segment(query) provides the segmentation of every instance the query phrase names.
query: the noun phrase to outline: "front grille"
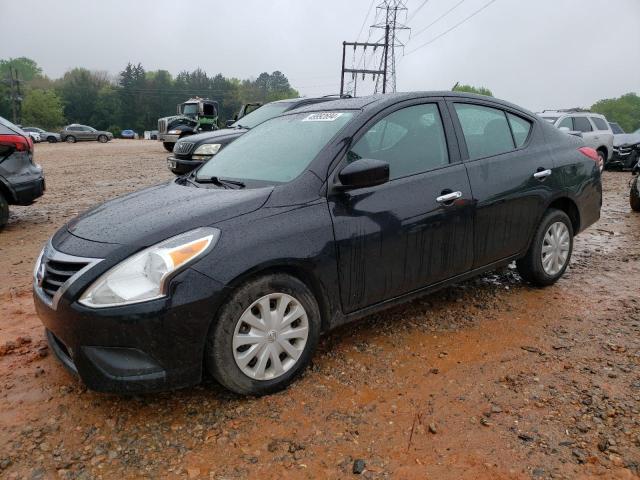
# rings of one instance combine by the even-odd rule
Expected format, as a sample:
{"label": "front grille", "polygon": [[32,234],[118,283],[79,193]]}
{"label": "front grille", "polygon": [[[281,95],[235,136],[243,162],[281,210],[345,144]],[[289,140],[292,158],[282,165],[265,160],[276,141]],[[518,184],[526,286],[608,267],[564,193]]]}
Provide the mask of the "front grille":
{"label": "front grille", "polygon": [[631,154],[633,150],[633,146],[629,145],[625,145],[623,146],[615,147],[614,150],[618,155],[625,156]]}
{"label": "front grille", "polygon": [[42,262],[44,268],[41,283],[41,287],[47,296],[53,298],[58,291],[64,284],[69,279],[83,268],[87,266],[89,262],[73,262],[50,259],[44,256],[43,255]]}
{"label": "front grille", "polygon": [[182,141],[184,142],[177,142],[174,147],[173,149],[173,153],[179,155],[186,155],[190,153],[194,145],[194,143],[190,142],[186,142]]}
{"label": "front grille", "polygon": [[166,133],[167,131],[167,121],[164,119],[159,119],[158,124],[158,132],[161,133]]}

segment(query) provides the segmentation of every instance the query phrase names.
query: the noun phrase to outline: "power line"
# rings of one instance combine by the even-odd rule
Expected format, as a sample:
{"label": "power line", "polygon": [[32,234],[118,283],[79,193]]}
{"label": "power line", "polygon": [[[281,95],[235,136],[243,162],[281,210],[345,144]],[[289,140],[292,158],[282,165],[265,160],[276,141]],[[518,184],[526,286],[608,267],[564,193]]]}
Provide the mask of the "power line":
{"label": "power line", "polygon": [[439,21],[445,17],[459,6],[467,0],[460,0],[460,1],[433,21],[425,27],[417,32],[413,37],[416,37],[431,27]]}
{"label": "power line", "polygon": [[463,24],[484,10],[497,1],[498,0],[490,0],[489,2],[458,23],[446,30],[429,41],[406,53],[404,56],[407,56],[422,48],[431,44]]}
{"label": "power line", "polygon": [[375,0],[372,0],[369,7],[366,15],[363,22],[357,37],[356,36],[356,41],[358,41],[359,40],[365,25],[368,19],[372,9],[375,2]]}
{"label": "power line", "polygon": [[417,14],[430,0],[424,0],[413,12],[409,17],[406,22],[409,23]]}

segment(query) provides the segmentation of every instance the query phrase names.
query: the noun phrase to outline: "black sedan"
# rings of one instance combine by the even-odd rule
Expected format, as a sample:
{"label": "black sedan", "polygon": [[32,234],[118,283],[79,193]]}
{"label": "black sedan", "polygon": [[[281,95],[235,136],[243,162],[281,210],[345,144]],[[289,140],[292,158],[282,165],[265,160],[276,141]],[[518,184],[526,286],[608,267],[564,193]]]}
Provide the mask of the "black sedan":
{"label": "black sedan", "polygon": [[194,173],[105,203],[71,221],[52,237],[37,260],[34,278],[34,301],[55,355],[93,390],[123,392],[162,390],[197,384],[207,372],[229,389],[244,394],[265,394],[284,388],[307,367],[321,334],[341,324],[515,261],[524,280],[543,287],[559,280],[569,264],[574,236],[598,220],[601,206],[601,179],[597,153],[578,138],[566,135],[528,111],[508,103],[474,95],[439,92],[398,94],[338,100],[299,109],[262,123],[232,143]]}
{"label": "black sedan", "polygon": [[276,116],[294,109],[335,99],[330,97],[301,98],[275,101],[260,107],[243,116],[228,128],[184,137],[176,142],[171,155],[167,159],[168,168],[176,175],[180,175],[188,173],[216,155],[220,150],[252,128]]}

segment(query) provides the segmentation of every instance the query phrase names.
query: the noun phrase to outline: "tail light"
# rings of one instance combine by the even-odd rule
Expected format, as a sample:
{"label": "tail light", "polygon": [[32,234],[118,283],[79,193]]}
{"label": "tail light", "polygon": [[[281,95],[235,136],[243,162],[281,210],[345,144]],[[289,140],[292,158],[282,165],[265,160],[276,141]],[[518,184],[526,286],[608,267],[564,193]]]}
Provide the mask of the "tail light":
{"label": "tail light", "polygon": [[0,135],[0,145],[13,148],[17,151],[31,152],[33,148],[33,143],[30,137],[25,138],[25,137],[18,135]]}
{"label": "tail light", "polygon": [[582,147],[577,150],[579,151],[585,156],[591,159],[597,163],[601,171],[604,167],[604,164],[596,150],[590,147]]}

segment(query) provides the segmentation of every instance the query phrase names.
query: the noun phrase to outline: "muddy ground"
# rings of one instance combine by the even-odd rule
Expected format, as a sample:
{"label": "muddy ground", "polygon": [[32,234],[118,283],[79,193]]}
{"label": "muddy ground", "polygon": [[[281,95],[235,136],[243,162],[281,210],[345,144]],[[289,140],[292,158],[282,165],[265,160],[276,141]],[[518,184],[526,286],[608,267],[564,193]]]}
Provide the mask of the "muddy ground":
{"label": "muddy ground", "polygon": [[195,478],[220,479],[267,478],[355,478],[354,467],[365,478],[487,479],[602,478],[638,478],[640,469],[640,215],[628,209],[627,173],[610,172],[604,175],[605,195],[602,220],[577,238],[572,265],[564,278],[553,287],[538,290],[522,284],[514,270],[508,269],[453,287],[338,330],[323,339],[310,369],[288,391],[258,399],[233,396],[211,381],[199,387],[160,395],[125,397],[89,392],[63,369],[47,349],[29,292],[32,263],[46,239],[69,218],[99,201],[173,177],[165,168],[162,146],[150,141],[116,141],[106,144],[36,145],[36,157],[46,170],[48,191],[34,206],[13,208],[9,226],[0,236],[0,478]]}

